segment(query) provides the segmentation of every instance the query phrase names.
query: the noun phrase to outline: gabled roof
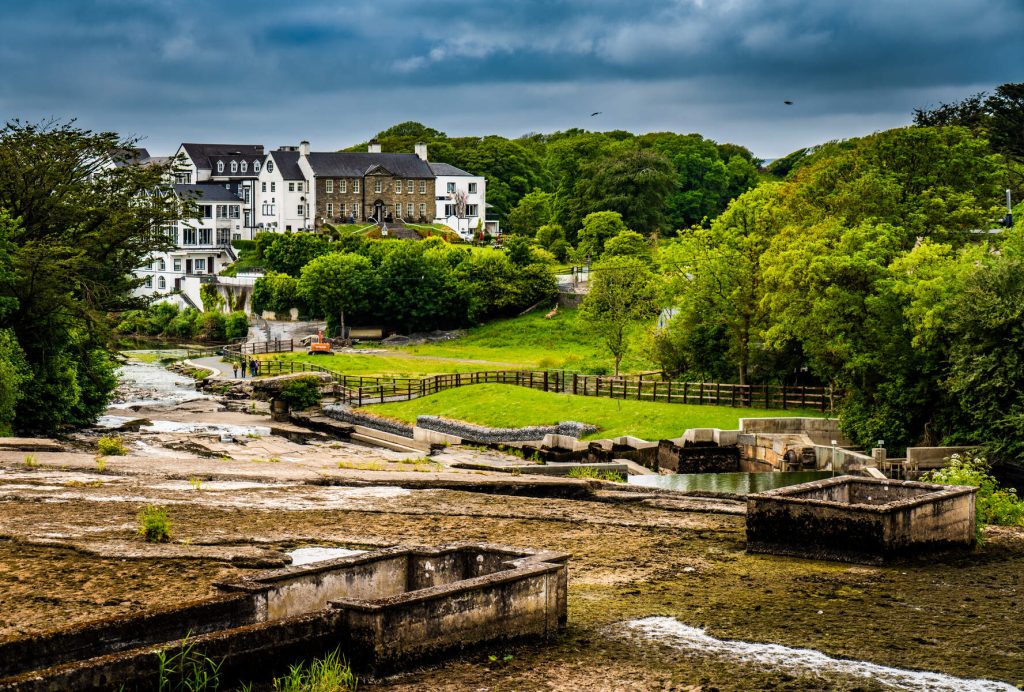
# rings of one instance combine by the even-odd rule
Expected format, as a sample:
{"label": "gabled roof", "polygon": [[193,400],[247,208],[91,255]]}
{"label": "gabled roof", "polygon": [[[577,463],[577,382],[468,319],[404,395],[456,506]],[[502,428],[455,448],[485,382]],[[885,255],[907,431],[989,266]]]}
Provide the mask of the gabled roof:
{"label": "gabled roof", "polygon": [[199,183],[197,184],[175,184],[174,189],[177,196],[183,199],[187,199],[198,202],[238,202],[242,201],[235,193],[228,189],[222,184],[212,183]]}
{"label": "gabled roof", "polygon": [[[216,171],[216,161],[220,160],[225,163],[225,170],[223,175],[228,173],[230,169],[229,165],[232,160],[239,161],[245,160],[249,163],[248,171],[252,171],[251,164],[256,161],[262,161],[265,155],[263,145],[243,144],[218,144],[182,143],[182,147],[198,168]],[[249,177],[249,173],[245,173],[242,177]]]}
{"label": "gabled roof", "polygon": [[472,174],[447,163],[439,163],[430,162],[429,166],[435,176],[453,176],[476,177]]}
{"label": "gabled roof", "polygon": [[361,177],[378,165],[397,177],[408,178],[431,178],[435,177],[428,164],[414,154],[354,152],[311,152],[307,158],[314,174],[319,177]]}
{"label": "gabled roof", "polygon": [[301,180],[305,177],[298,164],[299,156],[299,152],[288,150],[277,150],[270,152],[276,168],[284,180]]}

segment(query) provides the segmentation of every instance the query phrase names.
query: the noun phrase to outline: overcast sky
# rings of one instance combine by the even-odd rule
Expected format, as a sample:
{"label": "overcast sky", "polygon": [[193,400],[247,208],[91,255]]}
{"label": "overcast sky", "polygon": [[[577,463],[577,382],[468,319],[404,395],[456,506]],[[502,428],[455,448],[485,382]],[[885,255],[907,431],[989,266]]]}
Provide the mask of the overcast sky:
{"label": "overcast sky", "polygon": [[181,141],[261,143],[273,148],[308,138],[318,150],[352,145],[399,121],[416,120],[456,136],[494,133],[509,136],[566,129],[698,132],[713,139],[743,144],[762,157],[778,157],[803,146],[907,124],[914,108],[959,98],[1007,82],[1024,81],[1024,0],[322,0],[285,2],[262,0],[5,0],[0,9],[0,113],[8,119],[77,118],[81,126],[140,136],[153,154],[170,154]]}

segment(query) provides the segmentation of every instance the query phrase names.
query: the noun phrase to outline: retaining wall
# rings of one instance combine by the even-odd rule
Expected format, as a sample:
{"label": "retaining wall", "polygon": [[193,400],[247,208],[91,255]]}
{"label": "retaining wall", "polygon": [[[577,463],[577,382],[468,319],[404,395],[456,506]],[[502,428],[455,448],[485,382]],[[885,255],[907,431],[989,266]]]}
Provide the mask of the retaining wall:
{"label": "retaining wall", "polygon": [[414,435],[413,426],[401,422],[352,411],[346,407],[335,405],[328,405],[321,408],[323,415],[339,421],[356,425],[360,425],[403,437],[412,439]]}
{"label": "retaining wall", "polygon": [[557,425],[541,426],[531,426],[519,428],[494,428],[445,419],[440,417],[423,415],[417,417],[416,427],[445,434],[478,444],[497,444],[513,442],[540,441],[547,435],[564,435],[577,438],[596,432],[598,428],[592,425],[571,421],[562,422]]}

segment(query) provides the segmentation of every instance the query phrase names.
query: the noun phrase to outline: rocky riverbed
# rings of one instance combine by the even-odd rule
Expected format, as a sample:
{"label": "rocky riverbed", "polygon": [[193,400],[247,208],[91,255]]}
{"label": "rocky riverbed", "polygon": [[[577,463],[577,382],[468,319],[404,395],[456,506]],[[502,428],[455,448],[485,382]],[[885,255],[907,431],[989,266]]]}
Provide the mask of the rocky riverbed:
{"label": "rocky riverbed", "polygon": [[[485,649],[359,687],[376,690],[590,690],[913,689],[930,680],[939,689],[1003,689],[1024,683],[1024,530],[988,528],[984,545],[974,554],[872,568],[744,553],[744,519],[735,505],[619,491],[607,485],[539,478],[525,485],[520,477],[451,468],[451,459],[477,452],[456,449],[428,460],[316,436],[302,443],[269,432],[274,425],[259,405],[226,404],[215,397],[184,397],[191,383],[184,381],[168,392],[140,386],[108,415],[149,421],[124,434],[129,456],[107,456],[101,471],[94,448],[100,429],[62,441],[63,451],[0,451],[0,636],[10,637],[211,595],[213,582],[288,562],[297,547],[361,549],[387,545],[482,541],[570,551],[569,627],[559,642]],[[174,540],[165,544],[146,544],[136,534],[136,515],[147,503],[168,507]],[[558,489],[562,483],[580,483],[588,493],[583,499],[565,499]],[[914,670],[940,674],[934,678],[915,676]]]}

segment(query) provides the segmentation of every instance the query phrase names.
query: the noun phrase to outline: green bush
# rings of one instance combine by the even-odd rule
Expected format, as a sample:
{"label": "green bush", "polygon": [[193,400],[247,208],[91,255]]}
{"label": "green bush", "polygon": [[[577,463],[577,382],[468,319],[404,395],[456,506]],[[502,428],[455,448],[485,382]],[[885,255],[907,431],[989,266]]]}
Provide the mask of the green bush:
{"label": "green bush", "polygon": [[138,514],[138,534],[143,537],[147,542],[156,543],[168,542],[171,537],[171,523],[166,508],[152,505],[148,505]]}
{"label": "green bush", "polygon": [[209,341],[224,341],[226,338],[226,318],[221,312],[204,312],[198,320],[199,330],[197,334],[201,339]]}
{"label": "green bush", "polygon": [[249,326],[247,315],[241,311],[236,311],[231,313],[226,317],[225,324],[225,338],[229,341],[246,338],[248,334]]}
{"label": "green bush", "polygon": [[322,397],[320,389],[320,381],[317,377],[308,376],[291,380],[283,385],[278,398],[288,404],[290,408],[300,410],[317,405]]}
{"label": "green bush", "polygon": [[922,481],[945,484],[970,486],[978,488],[976,496],[976,515],[978,523],[1010,526],[1024,526],[1024,500],[1020,499],[1013,488],[1000,488],[997,481],[989,474],[990,467],[985,459],[966,453],[962,455],[955,454],[951,457],[949,466],[922,475]]}
{"label": "green bush", "polygon": [[107,456],[124,456],[128,454],[128,449],[125,445],[123,439],[119,436],[104,436],[99,439],[97,445],[100,455]]}

